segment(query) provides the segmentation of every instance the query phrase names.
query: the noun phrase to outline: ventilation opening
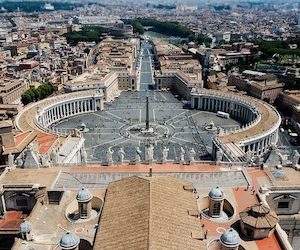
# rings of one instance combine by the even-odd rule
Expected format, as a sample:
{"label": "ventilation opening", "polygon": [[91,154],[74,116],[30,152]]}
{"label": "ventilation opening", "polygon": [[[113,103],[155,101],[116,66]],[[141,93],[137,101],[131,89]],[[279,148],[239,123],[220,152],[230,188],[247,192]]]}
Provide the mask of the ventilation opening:
{"label": "ventilation opening", "polygon": [[59,205],[64,192],[62,191],[49,191],[47,192],[48,196],[48,203],[50,204]]}
{"label": "ventilation opening", "polygon": [[196,193],[196,190],[192,184],[185,184],[187,185],[183,185],[183,189],[186,191],[187,191],[191,192]]}

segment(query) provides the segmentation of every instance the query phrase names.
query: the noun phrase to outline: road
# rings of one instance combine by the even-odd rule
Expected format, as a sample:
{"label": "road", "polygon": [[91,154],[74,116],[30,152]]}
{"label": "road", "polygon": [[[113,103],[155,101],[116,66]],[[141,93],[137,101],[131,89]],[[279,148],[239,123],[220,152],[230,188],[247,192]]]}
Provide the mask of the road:
{"label": "road", "polygon": [[141,61],[140,78],[140,89],[141,91],[145,91],[149,89],[149,85],[154,87],[154,83],[152,67],[151,56],[149,50],[151,47],[144,45],[142,45],[142,57]]}

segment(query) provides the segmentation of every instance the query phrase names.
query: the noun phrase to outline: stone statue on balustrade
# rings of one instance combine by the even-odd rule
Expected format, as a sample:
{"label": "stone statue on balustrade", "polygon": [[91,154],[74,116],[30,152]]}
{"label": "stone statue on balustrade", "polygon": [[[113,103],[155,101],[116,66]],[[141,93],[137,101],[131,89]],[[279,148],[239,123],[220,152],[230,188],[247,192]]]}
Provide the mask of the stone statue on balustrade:
{"label": "stone statue on balustrade", "polygon": [[107,163],[109,165],[111,165],[113,162],[113,153],[114,151],[110,148],[112,147],[109,147],[106,153]]}
{"label": "stone statue on balustrade", "polygon": [[299,163],[300,155],[298,151],[296,150],[294,150],[292,154],[292,158],[291,161],[292,159],[292,164],[293,166],[297,166]]}
{"label": "stone statue on balustrade", "polygon": [[50,156],[50,158],[53,164],[54,165],[58,163],[58,155],[56,154],[58,154],[56,150],[52,150]]}
{"label": "stone statue on balustrade", "polygon": [[196,151],[195,151],[193,147],[189,150],[188,155],[189,163],[191,163],[195,162]]}
{"label": "stone statue on balustrade", "polygon": [[80,151],[81,159],[81,163],[85,165],[87,164],[87,153],[84,146],[83,145]]}
{"label": "stone statue on balustrade", "polygon": [[14,168],[15,164],[14,163],[14,155],[10,153],[9,152],[8,159],[8,164],[9,168]]}
{"label": "stone statue on balustrade", "polygon": [[163,163],[167,161],[169,150],[169,148],[165,146],[164,146],[162,150],[162,161]]}
{"label": "stone statue on balustrade", "polygon": [[223,150],[222,149],[218,149],[220,150],[217,150],[216,155],[216,162],[221,162],[223,158],[224,154]]}
{"label": "stone statue on balustrade", "polygon": [[51,163],[48,158],[48,155],[44,154],[42,154],[41,156],[40,154],[41,166],[47,168],[51,166]]}
{"label": "stone statue on balustrade", "polygon": [[249,163],[253,162],[253,154],[251,150],[248,150],[245,154],[246,162]]}
{"label": "stone statue on balustrade", "polygon": [[256,165],[260,165],[264,163],[264,160],[262,156],[256,155],[258,156],[254,157],[254,162]]}
{"label": "stone statue on balustrade", "polygon": [[185,161],[185,151],[183,147],[181,147],[180,150],[180,154],[179,161],[180,163],[184,163]]}
{"label": "stone statue on balustrade", "polygon": [[78,129],[74,129],[72,135],[72,137],[81,137],[82,135],[80,130]]}
{"label": "stone statue on balustrade", "polygon": [[222,135],[224,135],[224,129],[222,127],[218,126],[217,129],[217,134],[221,136]]}
{"label": "stone statue on balustrade", "polygon": [[124,161],[125,156],[125,152],[123,148],[124,147],[120,147],[120,149],[118,151],[118,160],[120,164],[121,162],[121,165]]}
{"label": "stone statue on balustrade", "polygon": [[16,158],[15,163],[17,166],[18,167],[22,167],[24,162],[23,158],[23,154],[21,154]]}
{"label": "stone statue on balustrade", "polygon": [[147,162],[152,163],[154,159],[154,148],[153,144],[149,144],[149,145],[145,147],[145,157]]}
{"label": "stone statue on balustrade", "polygon": [[135,160],[136,163],[140,163],[141,161],[141,157],[142,153],[139,147],[136,147],[136,151]]}

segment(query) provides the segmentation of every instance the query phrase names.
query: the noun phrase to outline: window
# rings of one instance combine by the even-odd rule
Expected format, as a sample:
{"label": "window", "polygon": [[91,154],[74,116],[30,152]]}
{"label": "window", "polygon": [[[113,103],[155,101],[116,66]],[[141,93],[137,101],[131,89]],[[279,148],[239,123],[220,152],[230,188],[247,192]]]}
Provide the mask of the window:
{"label": "window", "polygon": [[81,203],[80,206],[80,216],[83,218],[87,217],[87,204],[85,203]]}
{"label": "window", "polygon": [[287,201],[283,202],[278,202],[278,208],[289,208],[289,202]]}
{"label": "window", "polygon": [[216,216],[220,216],[220,203],[215,203],[213,206],[213,214],[211,215]]}
{"label": "window", "polygon": [[20,207],[24,207],[28,206],[28,203],[26,198],[18,198],[20,199],[16,199],[16,205]]}
{"label": "window", "polygon": [[246,232],[248,238],[252,239],[254,236],[254,231],[248,228],[245,228]]}

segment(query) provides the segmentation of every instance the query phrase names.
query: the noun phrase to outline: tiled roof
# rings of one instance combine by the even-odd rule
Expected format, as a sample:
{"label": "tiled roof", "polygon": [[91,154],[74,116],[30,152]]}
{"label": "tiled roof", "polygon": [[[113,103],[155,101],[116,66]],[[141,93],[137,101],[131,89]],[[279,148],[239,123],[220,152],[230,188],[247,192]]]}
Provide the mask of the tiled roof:
{"label": "tiled roof", "polygon": [[269,208],[261,204],[257,205],[255,205],[246,209],[246,210],[240,213],[240,217],[242,222],[246,224],[255,228],[259,229],[266,228],[270,228],[270,229],[275,227],[278,221],[278,218],[275,212],[272,211],[271,212]]}
{"label": "tiled roof", "polygon": [[24,150],[27,145],[34,140],[36,136],[36,132],[34,131],[27,131],[18,134],[13,137],[13,135],[11,134],[2,135],[2,140],[6,142],[4,143],[3,144],[3,155],[7,155],[10,153],[18,153]]}
{"label": "tiled roof", "polygon": [[0,234],[7,234],[8,232],[11,234],[18,234],[20,225],[22,222],[22,212],[20,211],[9,211],[7,212],[6,213],[4,219],[0,219]]}
{"label": "tiled roof", "polygon": [[189,210],[198,210],[195,196],[190,191],[186,191],[182,188],[185,183],[171,176],[141,177],[134,176],[111,183],[108,188],[100,221],[100,226],[95,239],[94,249],[161,249],[185,249],[196,250],[206,249],[205,243],[201,240],[192,238],[192,236],[202,237],[204,236],[199,218],[187,214]]}
{"label": "tiled roof", "polygon": [[47,153],[52,147],[53,145],[56,141],[58,139],[57,136],[55,136],[50,134],[42,133],[38,133],[36,139],[39,145],[39,153],[44,154],[42,153]]}

